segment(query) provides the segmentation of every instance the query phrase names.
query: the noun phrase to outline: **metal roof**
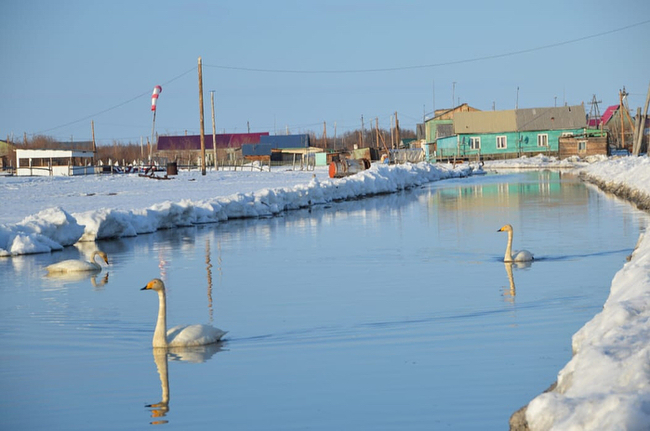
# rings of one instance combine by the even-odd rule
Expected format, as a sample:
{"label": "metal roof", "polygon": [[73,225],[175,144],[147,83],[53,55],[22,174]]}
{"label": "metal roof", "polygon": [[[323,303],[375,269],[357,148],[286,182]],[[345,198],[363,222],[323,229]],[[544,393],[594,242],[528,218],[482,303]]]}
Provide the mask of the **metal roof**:
{"label": "metal roof", "polygon": [[494,111],[457,112],[454,117],[454,130],[455,134],[498,133],[503,132],[549,130],[577,129],[586,127],[586,115],[583,105],[545,108],[532,108],[512,110]]}
{"label": "metal roof", "polygon": [[455,134],[481,133],[496,133],[516,130],[517,124],[514,110],[507,110],[505,111],[485,111],[457,112],[454,116],[454,130]]}
{"label": "metal roof", "polygon": [[586,127],[587,122],[583,104],[574,106],[569,106],[545,108],[537,108],[521,109],[515,110],[517,122],[517,131],[523,131],[554,130],[577,129]]}
{"label": "metal roof", "polygon": [[[181,136],[159,136],[157,149],[158,151],[169,150],[201,150],[200,139],[200,135],[183,135]],[[256,144],[260,142],[261,136],[268,135],[268,132],[263,132],[259,133],[216,134],[216,149],[231,148],[239,148],[244,144]],[[212,134],[205,134],[204,138],[205,150],[213,149]]]}

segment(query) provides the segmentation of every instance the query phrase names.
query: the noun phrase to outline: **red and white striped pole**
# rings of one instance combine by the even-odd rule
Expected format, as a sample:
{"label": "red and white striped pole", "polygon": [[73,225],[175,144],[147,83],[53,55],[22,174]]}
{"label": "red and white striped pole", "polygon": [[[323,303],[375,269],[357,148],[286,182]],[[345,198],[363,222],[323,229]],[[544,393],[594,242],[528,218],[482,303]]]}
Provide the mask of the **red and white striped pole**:
{"label": "red and white striped pole", "polygon": [[153,111],[152,134],[149,153],[149,161],[151,162],[152,153],[152,149],[154,144],[155,128],[156,108],[157,102],[159,95],[162,91],[162,87],[160,85],[156,85],[153,90],[151,102],[151,110]]}

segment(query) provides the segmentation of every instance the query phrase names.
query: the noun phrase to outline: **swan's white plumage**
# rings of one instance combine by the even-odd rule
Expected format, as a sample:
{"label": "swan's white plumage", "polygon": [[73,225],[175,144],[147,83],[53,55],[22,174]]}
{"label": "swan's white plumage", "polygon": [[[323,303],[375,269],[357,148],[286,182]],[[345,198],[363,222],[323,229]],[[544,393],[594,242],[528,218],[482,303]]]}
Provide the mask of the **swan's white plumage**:
{"label": "swan's white plumage", "polygon": [[511,225],[507,224],[500,228],[498,232],[504,231],[508,233],[508,241],[504,257],[504,262],[528,262],[534,260],[533,254],[527,250],[513,251],[512,252],[513,233],[513,229]]}
{"label": "swan's white plumage", "polygon": [[46,270],[51,273],[80,272],[97,271],[101,271],[102,267],[95,260],[98,255],[108,266],[108,259],[106,254],[102,251],[96,250],[93,253],[89,261],[72,259],[63,261],[47,266]]}
{"label": "swan's white plumage", "polygon": [[221,330],[212,326],[199,324],[193,325],[180,325],[167,330],[166,319],[166,296],[164,282],[159,279],[152,279],[142,290],[153,290],[157,292],[159,297],[159,310],[157,322],[152,343],[154,347],[188,347],[205,345],[218,342],[227,332]]}

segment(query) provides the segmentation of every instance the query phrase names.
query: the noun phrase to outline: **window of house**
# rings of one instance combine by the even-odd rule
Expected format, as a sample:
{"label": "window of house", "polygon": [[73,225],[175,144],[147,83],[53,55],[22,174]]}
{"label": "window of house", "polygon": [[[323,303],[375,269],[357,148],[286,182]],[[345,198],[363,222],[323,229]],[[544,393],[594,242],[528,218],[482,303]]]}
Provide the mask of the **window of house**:
{"label": "window of house", "polygon": [[507,147],[507,137],[505,136],[497,136],[496,139],[496,148],[499,149],[506,149]]}
{"label": "window of house", "polygon": [[537,145],[540,147],[547,147],[548,145],[548,134],[538,134],[537,137]]}
{"label": "window of house", "polygon": [[585,141],[578,141],[578,151],[585,151],[586,149],[587,142]]}
{"label": "window of house", "polygon": [[470,149],[473,150],[479,150],[481,147],[480,137],[470,137]]}

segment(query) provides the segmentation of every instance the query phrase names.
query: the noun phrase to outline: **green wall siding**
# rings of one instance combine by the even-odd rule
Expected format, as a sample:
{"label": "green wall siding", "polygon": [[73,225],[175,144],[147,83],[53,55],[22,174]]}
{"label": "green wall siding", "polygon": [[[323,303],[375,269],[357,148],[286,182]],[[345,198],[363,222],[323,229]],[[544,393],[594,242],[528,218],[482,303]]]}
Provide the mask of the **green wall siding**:
{"label": "green wall siding", "polygon": [[[478,154],[477,150],[470,149],[470,138],[475,137],[480,137],[481,141],[480,146],[480,153],[483,155],[493,155],[531,153],[536,153],[548,151],[557,152],[559,148],[558,143],[559,137],[564,133],[580,134],[584,129],[573,129],[571,130],[532,131],[521,132],[509,132],[494,134],[470,134],[454,136],[444,138],[437,140],[437,157],[446,157],[456,155],[463,157]],[[548,135],[548,148],[544,146],[538,146],[538,135],[542,134]],[[497,149],[497,136],[506,136],[506,149]]]}

